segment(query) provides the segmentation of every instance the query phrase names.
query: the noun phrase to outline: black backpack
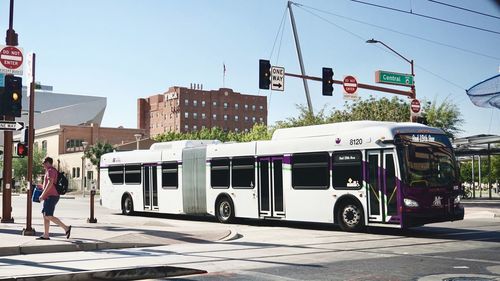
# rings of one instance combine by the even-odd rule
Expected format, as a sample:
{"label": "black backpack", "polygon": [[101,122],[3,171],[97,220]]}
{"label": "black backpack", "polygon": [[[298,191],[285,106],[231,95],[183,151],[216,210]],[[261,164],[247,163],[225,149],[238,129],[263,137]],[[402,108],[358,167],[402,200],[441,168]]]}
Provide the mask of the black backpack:
{"label": "black backpack", "polygon": [[64,173],[65,172],[58,172],[57,180],[56,181],[55,186],[56,184],[56,189],[60,196],[61,195],[65,195],[68,190],[68,184],[69,186],[68,180]]}

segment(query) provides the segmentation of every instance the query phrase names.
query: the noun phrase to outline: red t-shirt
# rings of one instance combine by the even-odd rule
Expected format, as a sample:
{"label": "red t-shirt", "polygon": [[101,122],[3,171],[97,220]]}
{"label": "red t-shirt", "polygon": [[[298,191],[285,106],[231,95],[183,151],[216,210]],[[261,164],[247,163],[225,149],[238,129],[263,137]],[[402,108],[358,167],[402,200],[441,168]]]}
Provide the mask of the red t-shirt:
{"label": "red t-shirt", "polygon": [[48,188],[48,192],[47,190],[46,194],[47,197],[52,196],[59,196],[59,194],[57,191],[55,184],[57,179],[58,173],[56,169],[52,167],[50,167],[46,172],[44,178],[44,186],[46,185],[50,178],[52,179],[53,183],[52,185],[47,187]]}

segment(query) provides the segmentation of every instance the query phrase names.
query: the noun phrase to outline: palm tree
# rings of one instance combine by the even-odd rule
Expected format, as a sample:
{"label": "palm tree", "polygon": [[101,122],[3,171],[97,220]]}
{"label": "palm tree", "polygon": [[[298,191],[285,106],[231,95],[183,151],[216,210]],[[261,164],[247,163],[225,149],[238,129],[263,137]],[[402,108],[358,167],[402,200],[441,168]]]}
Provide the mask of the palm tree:
{"label": "palm tree", "polygon": [[100,190],[100,164],[101,156],[114,150],[113,146],[107,142],[97,141],[96,143],[84,152],[84,157],[90,160],[93,165],[98,167],[97,168],[97,189]]}

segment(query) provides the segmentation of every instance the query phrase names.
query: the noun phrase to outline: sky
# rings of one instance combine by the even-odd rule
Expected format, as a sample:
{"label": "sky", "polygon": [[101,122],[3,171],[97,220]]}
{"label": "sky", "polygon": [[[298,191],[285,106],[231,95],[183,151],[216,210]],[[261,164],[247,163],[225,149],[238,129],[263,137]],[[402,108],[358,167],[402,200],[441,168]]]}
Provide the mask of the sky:
{"label": "sky", "polygon": [[[301,79],[286,77],[284,93],[258,89],[258,59],[270,59],[272,65],[281,66],[289,73],[300,73],[289,16],[285,14],[287,2],[282,0],[209,0],[84,0],[16,0],[15,4],[14,29],[19,35],[19,46],[26,52],[36,52],[36,81],[54,86],[54,92],[107,97],[107,108],[101,126],[135,128],[137,124],[137,99],[165,92],[172,86],[190,87],[190,83],[203,84],[203,89],[217,89],[225,86],[242,93],[268,96],[269,124],[297,115],[297,104],[307,104]],[[410,65],[379,44],[366,44],[366,40],[372,38],[382,41],[406,57],[415,61],[415,79],[417,98],[440,103],[447,99],[456,104],[464,120],[460,137],[481,134],[500,134],[500,109],[475,107],[467,97],[465,90],[477,83],[498,74],[500,70],[500,6],[494,1],[441,0],[439,1],[492,15],[496,18],[455,9],[426,0],[365,0],[367,2],[444,19],[495,31],[487,32],[388,10],[347,0],[295,0],[304,6],[293,6],[294,14],[307,75],[321,77],[322,66],[334,69],[334,79],[341,80],[347,75],[354,75],[360,83],[376,85],[373,74],[378,70],[410,73]],[[320,82],[308,81],[314,109],[342,109],[345,103],[340,85],[335,85],[333,97],[322,97]],[[8,0],[0,0],[0,31],[8,28]],[[393,98],[393,95],[359,89],[358,93],[363,99],[372,96]],[[226,67],[225,85],[223,85],[223,63]],[[285,13],[284,25],[279,29]]]}

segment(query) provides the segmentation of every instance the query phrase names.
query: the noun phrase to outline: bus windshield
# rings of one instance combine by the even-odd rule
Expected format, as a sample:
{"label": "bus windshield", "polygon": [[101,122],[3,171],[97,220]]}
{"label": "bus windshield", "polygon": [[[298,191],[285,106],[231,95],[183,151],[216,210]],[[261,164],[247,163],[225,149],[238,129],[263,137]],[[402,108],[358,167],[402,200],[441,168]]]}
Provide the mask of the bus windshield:
{"label": "bus windshield", "polygon": [[406,183],[411,187],[427,188],[449,186],[455,183],[457,175],[456,164],[450,141],[445,135],[431,134],[406,134],[399,135],[397,140],[399,153],[402,160],[402,170]]}

